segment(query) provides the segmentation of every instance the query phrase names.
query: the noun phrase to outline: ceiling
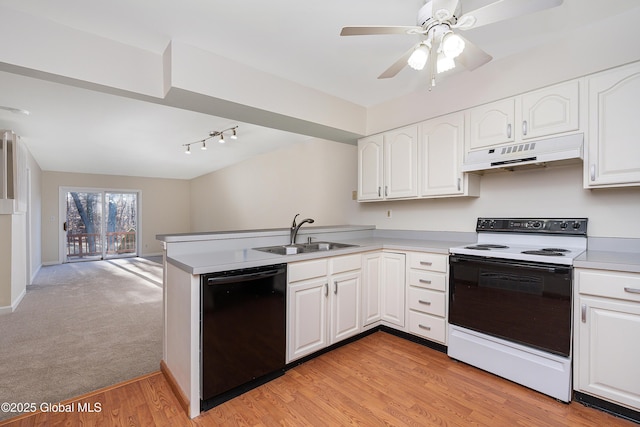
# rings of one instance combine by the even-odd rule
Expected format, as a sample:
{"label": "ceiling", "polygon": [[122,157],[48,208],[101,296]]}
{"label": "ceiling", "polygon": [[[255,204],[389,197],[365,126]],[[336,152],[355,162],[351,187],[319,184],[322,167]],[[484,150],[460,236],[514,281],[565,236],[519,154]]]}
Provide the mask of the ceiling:
{"label": "ceiling", "polygon": [[[365,107],[370,107],[426,87],[426,78],[407,67],[392,79],[378,81],[377,76],[417,41],[416,36],[339,37],[340,28],[352,25],[413,25],[423,0],[325,0],[321,1],[275,0],[267,2],[259,0],[216,1],[206,0],[112,0],[108,2],[89,2],[83,0],[1,0],[0,9],[6,8],[152,52],[162,53],[173,39]],[[0,128],[13,129],[19,134],[43,170],[121,175],[191,179],[256,155],[306,141],[308,136],[237,121],[27,76],[19,70],[0,71],[0,106],[30,110],[30,116],[0,109]],[[553,41],[566,32],[640,6],[636,0],[565,0],[561,7],[467,31],[465,36],[494,57],[494,61]],[[238,124],[238,140],[221,145],[210,143],[206,152],[194,145],[191,156],[184,155],[182,144],[201,140],[211,131],[224,129]],[[488,4],[493,0],[462,0],[463,12]],[[467,70],[450,78],[463,78]]]}

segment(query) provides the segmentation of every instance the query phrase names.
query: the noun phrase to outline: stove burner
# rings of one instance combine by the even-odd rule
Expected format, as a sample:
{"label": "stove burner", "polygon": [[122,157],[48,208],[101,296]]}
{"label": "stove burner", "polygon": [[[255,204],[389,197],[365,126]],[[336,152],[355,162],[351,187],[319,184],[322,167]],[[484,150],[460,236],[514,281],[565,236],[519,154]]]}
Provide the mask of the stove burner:
{"label": "stove burner", "polygon": [[508,248],[508,246],[497,244],[476,244],[478,245],[467,246],[464,248],[469,249],[483,250],[498,249],[504,249]]}
{"label": "stove burner", "polygon": [[542,251],[557,252],[569,252],[569,250],[568,249],[560,248],[543,248]]}
{"label": "stove burner", "polygon": [[543,249],[541,250],[527,250],[520,252],[523,254],[535,255],[550,256],[564,256],[564,253],[547,249]]}

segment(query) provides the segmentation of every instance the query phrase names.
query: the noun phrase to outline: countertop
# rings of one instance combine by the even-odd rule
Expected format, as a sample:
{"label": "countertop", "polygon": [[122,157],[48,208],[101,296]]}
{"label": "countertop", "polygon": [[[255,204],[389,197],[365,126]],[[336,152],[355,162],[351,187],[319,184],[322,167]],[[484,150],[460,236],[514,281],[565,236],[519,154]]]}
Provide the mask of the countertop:
{"label": "countertop", "polygon": [[[292,255],[280,255],[263,252],[250,248],[246,248],[231,250],[212,250],[181,254],[167,257],[167,261],[173,265],[193,275],[291,262],[379,250],[417,251],[444,254],[449,254],[449,248],[475,243],[475,240],[465,241],[416,239],[410,239],[391,237],[373,237],[359,239],[340,239],[340,243],[352,244],[357,246],[327,251],[322,251]],[[574,267],[640,273],[640,252],[618,252],[598,250],[588,250],[574,260]],[[167,241],[180,240],[179,235],[172,235]]]}
{"label": "countertop", "polygon": [[278,255],[259,251],[249,248],[234,250],[224,250],[182,254],[171,257],[167,257],[167,261],[173,265],[185,271],[194,275],[274,264],[285,263],[333,256],[337,256],[383,249],[387,250],[418,251],[445,254],[449,254],[449,248],[473,242],[407,239],[387,238],[374,238],[347,240],[340,240],[340,243],[352,244],[357,246],[327,251],[322,251],[292,255]]}
{"label": "countertop", "polygon": [[606,251],[588,250],[574,260],[574,267],[579,268],[600,269],[635,273],[640,273],[640,253],[634,252],[620,252]]}

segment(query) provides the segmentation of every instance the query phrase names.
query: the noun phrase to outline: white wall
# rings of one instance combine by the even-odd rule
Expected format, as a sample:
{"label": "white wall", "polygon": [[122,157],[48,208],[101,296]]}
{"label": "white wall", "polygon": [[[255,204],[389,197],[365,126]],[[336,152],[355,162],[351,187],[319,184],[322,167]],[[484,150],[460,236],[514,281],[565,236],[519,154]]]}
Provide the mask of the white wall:
{"label": "white wall", "polygon": [[[627,188],[588,190],[583,189],[582,164],[508,172],[495,172],[482,176],[480,198],[451,198],[365,203],[361,203],[358,217],[352,222],[375,225],[380,229],[399,229],[439,231],[455,231],[474,232],[476,217],[528,217],[589,217],[588,234],[592,237],[609,237],[640,238],[640,223],[635,219],[640,217],[640,188]],[[386,218],[387,209],[392,209],[392,218]]]}
{"label": "white wall", "polygon": [[58,172],[46,172],[42,173],[42,264],[54,264],[59,262],[59,231],[64,219],[59,219],[59,187],[70,187],[99,188],[115,190],[141,190],[141,207],[142,215],[140,223],[142,229],[141,242],[141,255],[161,254],[161,243],[154,237],[159,234],[188,232],[190,228],[189,217],[189,182],[185,180],[146,178],[104,175],[81,174]]}
{"label": "white wall", "polygon": [[315,221],[314,225],[333,225],[353,223],[356,218],[357,202],[352,200],[352,191],[357,188],[357,151],[355,146],[325,140],[312,139],[282,150],[265,154],[207,175],[191,180],[191,222],[192,232],[265,228],[285,228],[290,226],[293,216],[300,212],[301,218],[312,217]]}

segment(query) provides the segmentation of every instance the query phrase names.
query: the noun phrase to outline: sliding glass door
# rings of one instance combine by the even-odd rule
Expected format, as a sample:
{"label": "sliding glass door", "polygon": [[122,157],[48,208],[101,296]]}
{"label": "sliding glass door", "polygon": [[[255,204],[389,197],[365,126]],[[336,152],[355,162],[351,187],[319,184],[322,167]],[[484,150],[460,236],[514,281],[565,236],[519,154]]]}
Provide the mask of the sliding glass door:
{"label": "sliding glass door", "polygon": [[64,232],[65,262],[69,262],[102,259],[127,256],[137,256],[138,228],[138,192],[129,192],[98,190],[64,189],[61,194],[65,208],[65,221],[63,227]]}

